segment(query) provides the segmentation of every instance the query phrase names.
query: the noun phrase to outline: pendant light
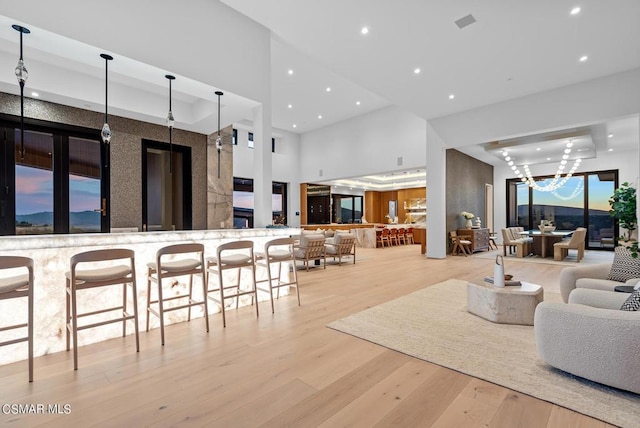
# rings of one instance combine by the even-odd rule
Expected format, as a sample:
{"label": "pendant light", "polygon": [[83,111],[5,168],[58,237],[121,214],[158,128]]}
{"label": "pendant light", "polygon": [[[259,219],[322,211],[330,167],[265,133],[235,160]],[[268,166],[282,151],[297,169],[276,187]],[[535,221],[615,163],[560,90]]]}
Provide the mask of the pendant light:
{"label": "pendant light", "polygon": [[173,171],[172,165],[173,163],[172,144],[172,132],[175,122],[175,120],[172,111],[172,81],[175,80],[175,76],[171,75],[164,75],[169,81],[169,111],[166,119],[166,123],[169,130],[169,138],[170,160],[170,167],[169,171],[171,175]]}
{"label": "pendant light", "polygon": [[24,65],[23,54],[23,34],[28,34],[31,32],[28,28],[15,24],[11,27],[20,33],[20,55],[18,63],[15,69],[15,74],[20,87],[20,106],[21,124],[20,128],[21,134],[21,160],[24,160],[25,151],[24,138],[24,89],[25,83],[28,78],[28,71]]}
{"label": "pendant light", "polygon": [[216,91],[215,93],[218,97],[218,128],[216,142],[216,146],[218,158],[218,167],[217,171],[218,175],[218,178],[220,178],[221,162],[221,157],[222,141],[220,125],[220,110],[221,106],[220,102],[220,98],[224,93],[220,91]]}
{"label": "pendant light", "polygon": [[108,62],[114,58],[107,54],[102,53],[100,56],[101,58],[105,59],[105,111],[104,124],[101,131],[101,136],[105,146],[105,167],[109,168],[110,146],[110,142],[112,134],[108,122]]}

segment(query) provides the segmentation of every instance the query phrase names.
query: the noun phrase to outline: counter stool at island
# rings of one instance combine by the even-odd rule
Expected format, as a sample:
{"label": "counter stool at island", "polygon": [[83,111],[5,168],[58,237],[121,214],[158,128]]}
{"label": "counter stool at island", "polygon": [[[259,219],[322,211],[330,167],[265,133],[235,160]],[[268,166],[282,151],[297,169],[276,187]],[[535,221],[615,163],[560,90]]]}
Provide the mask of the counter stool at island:
{"label": "counter stool at island", "polygon": [[[209,333],[209,325],[207,299],[207,285],[204,258],[204,245],[197,243],[188,243],[184,244],[176,244],[159,249],[156,254],[156,261],[148,263],[147,286],[147,316],[146,331],[149,331],[149,319],[151,314],[155,315],[160,319],[161,343],[165,345],[164,326],[164,313],[187,308],[188,312],[187,321],[191,320],[191,307],[203,305],[206,330]],[[179,277],[189,275],[188,294],[179,293],[169,297],[164,297],[163,279]],[[193,300],[193,275],[200,275],[202,284],[202,300]],[[157,283],[157,300],[151,300],[151,282]],[[188,302],[167,307],[164,303],[178,300],[185,301],[185,298]],[[155,303],[158,307],[157,311],[152,307]]]}
{"label": "counter stool at island", "polygon": [[[235,241],[223,244],[217,247],[217,257],[212,257],[207,259],[207,270],[208,274],[214,274],[218,276],[217,286],[208,289],[208,298],[218,304],[221,308],[223,324],[226,328],[225,299],[236,298],[236,310],[239,306],[239,300],[241,296],[250,295],[252,306],[255,302],[256,310],[256,316],[259,316],[259,311],[257,299],[256,276],[255,270],[254,245],[253,241]],[[226,270],[237,270],[237,282],[230,285],[225,285],[223,279],[223,272]],[[243,289],[241,286],[242,269],[248,269],[251,274],[248,288]],[[219,292],[219,297],[211,297],[212,292]]]}
{"label": "counter stool at island", "polygon": [[[136,351],[139,351],[138,315],[137,304],[137,293],[135,273],[135,262],[134,251],[127,249],[106,249],[85,252],[74,255],[70,262],[70,271],[65,273],[66,277],[66,348],[69,352],[71,339],[73,344],[74,370],[78,370],[78,331],[121,321],[123,337],[126,337],[126,323],[130,320],[134,320],[134,329],[136,341]],[[108,308],[81,313],[78,312],[78,291],[114,285],[122,285],[122,305]],[[100,319],[88,324],[79,325],[79,319],[113,311],[119,311],[121,315],[117,317],[106,319]],[[132,314],[127,311],[127,285],[131,285],[133,310]],[[90,268],[79,269],[79,266],[91,264]],[[122,264],[113,264],[117,261]]]}
{"label": "counter stool at island", "polygon": [[[298,305],[300,305],[300,299],[297,272],[295,265],[295,258],[293,252],[293,248],[295,241],[293,238],[279,238],[270,241],[265,244],[265,253],[256,253],[256,267],[263,265],[267,270],[268,279],[260,282],[267,282],[269,288],[264,288],[258,287],[259,290],[268,292],[270,294],[272,313],[274,313],[274,307],[273,292],[275,288],[277,292],[277,298],[279,298],[280,288],[294,286],[296,290]],[[292,268],[293,281],[282,281],[282,263],[291,263]],[[272,276],[271,269],[272,264],[276,264],[277,276]]]}
{"label": "counter stool at island", "polygon": [[[33,274],[33,260],[27,257],[11,256],[0,256],[0,270],[11,270],[8,277],[4,277],[0,278],[0,300],[6,300],[26,297],[28,309],[27,312],[27,322],[8,326],[0,327],[0,331],[4,331],[27,328],[27,335],[2,342],[0,342],[0,346],[4,346],[27,341],[28,343],[28,358],[29,382],[33,382],[33,322],[34,314],[33,307],[34,303],[33,290],[34,279]],[[26,274],[13,275],[13,270],[22,271],[27,270]]]}

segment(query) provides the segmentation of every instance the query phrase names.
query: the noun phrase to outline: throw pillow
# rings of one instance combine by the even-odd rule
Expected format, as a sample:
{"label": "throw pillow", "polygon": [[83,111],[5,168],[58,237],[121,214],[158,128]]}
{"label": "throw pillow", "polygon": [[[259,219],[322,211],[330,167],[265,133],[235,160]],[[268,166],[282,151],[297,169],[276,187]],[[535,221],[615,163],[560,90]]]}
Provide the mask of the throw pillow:
{"label": "throw pillow", "polygon": [[623,304],[620,309],[622,310],[629,311],[636,311],[640,310],[640,290],[635,290]]}
{"label": "throw pillow", "polygon": [[640,258],[633,258],[630,252],[626,247],[618,246],[615,250],[614,260],[608,277],[609,280],[624,282],[630,279],[636,278],[640,278]]}

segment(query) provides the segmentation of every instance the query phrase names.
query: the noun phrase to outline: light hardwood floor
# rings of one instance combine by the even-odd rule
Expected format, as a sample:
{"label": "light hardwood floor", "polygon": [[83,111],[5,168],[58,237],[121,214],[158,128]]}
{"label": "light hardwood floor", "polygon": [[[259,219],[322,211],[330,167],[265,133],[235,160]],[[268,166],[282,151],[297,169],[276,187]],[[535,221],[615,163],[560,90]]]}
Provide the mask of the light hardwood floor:
{"label": "light hardwood floor", "polygon": [[[122,427],[162,426],[279,427],[347,427],[397,426],[408,427],[606,427],[610,425],[520,393],[369,343],[325,327],[326,323],[450,278],[473,279],[492,274],[492,260],[458,256],[432,261],[419,254],[419,245],[394,248],[359,250],[357,263],[299,272],[301,307],[293,295],[276,300],[276,313],[271,315],[268,302],[261,303],[259,319],[251,307],[227,312],[227,328],[223,329],[219,313],[211,317],[211,331],[205,334],[201,318],[167,327],[165,347],[161,347],[158,329],[141,333],[141,352],[136,353],[133,335],[79,348],[79,370],[74,372],[72,353],[60,352],[35,359],[35,382],[28,384],[26,361],[0,367],[0,404],[70,404],[71,414],[16,415],[0,413],[0,425],[21,427],[38,426],[84,427],[89,426]],[[556,290],[560,266],[548,264],[507,263],[509,273]]]}

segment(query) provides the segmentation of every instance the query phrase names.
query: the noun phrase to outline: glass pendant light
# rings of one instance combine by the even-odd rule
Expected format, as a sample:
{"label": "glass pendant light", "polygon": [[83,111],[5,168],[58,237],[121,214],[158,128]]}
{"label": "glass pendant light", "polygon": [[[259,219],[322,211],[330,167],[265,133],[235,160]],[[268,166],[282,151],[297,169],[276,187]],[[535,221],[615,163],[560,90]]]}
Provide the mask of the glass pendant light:
{"label": "glass pendant light", "polygon": [[109,167],[110,146],[110,142],[112,135],[108,122],[108,62],[114,58],[108,54],[104,54],[100,54],[101,58],[105,59],[105,114],[104,123],[101,132],[101,137],[105,145],[105,167]]}
{"label": "glass pendant light", "polygon": [[20,54],[18,63],[15,69],[15,74],[20,87],[20,100],[21,104],[20,109],[21,113],[21,150],[20,148],[21,156],[21,160],[24,160],[25,151],[24,138],[24,88],[26,81],[28,78],[28,72],[24,64],[23,55],[23,34],[28,34],[31,32],[28,28],[15,24],[11,27],[20,33]]}
{"label": "glass pendant light", "polygon": [[171,175],[172,173],[173,156],[172,151],[172,132],[175,122],[175,120],[172,111],[172,81],[175,80],[175,76],[171,75],[164,75],[169,81],[169,109],[168,114],[166,120],[166,124],[169,130],[169,138],[170,160],[170,167],[169,171]]}
{"label": "glass pendant light", "polygon": [[218,169],[217,167],[218,179],[221,175],[220,169],[221,171],[221,157],[222,141],[220,125],[220,110],[221,106],[220,102],[220,98],[224,93],[220,91],[216,91],[215,93],[218,97],[218,128],[216,142],[216,146],[218,158]]}

